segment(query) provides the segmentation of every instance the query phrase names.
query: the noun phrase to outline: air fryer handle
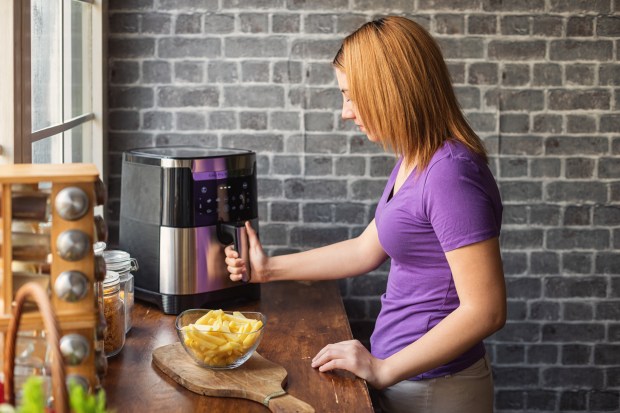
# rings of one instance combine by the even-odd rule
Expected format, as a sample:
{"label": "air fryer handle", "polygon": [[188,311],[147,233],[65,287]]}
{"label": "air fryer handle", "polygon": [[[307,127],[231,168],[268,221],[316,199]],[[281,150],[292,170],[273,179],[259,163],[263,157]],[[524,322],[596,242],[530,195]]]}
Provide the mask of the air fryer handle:
{"label": "air fryer handle", "polygon": [[251,275],[251,268],[249,254],[249,241],[244,222],[242,222],[235,224],[230,224],[222,223],[221,225],[225,233],[232,237],[232,241],[234,248],[238,253],[240,258],[244,261],[246,270],[242,275],[241,282],[249,282]]}

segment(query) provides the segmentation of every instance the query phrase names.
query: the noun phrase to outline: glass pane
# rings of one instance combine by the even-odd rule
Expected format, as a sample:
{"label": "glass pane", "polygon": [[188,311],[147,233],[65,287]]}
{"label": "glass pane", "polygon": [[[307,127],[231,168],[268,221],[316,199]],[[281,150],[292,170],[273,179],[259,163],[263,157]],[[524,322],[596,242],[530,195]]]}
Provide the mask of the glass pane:
{"label": "glass pane", "polygon": [[45,163],[63,163],[62,154],[62,133],[46,138],[42,139],[32,143],[32,163],[38,164]]}
{"label": "glass pane", "polygon": [[62,119],[62,60],[61,1],[31,0],[31,68],[32,130],[36,131],[60,123]]}
{"label": "glass pane", "polygon": [[64,132],[64,163],[75,163],[82,162],[89,163],[93,162],[92,157],[92,131],[93,121],[90,121]]}
{"label": "glass pane", "polygon": [[65,35],[64,60],[64,88],[65,92],[64,111],[64,120],[66,121],[75,117],[92,111],[92,99],[91,92],[92,88],[91,65],[92,57],[91,16],[92,4],[70,0],[64,0],[64,31]]}

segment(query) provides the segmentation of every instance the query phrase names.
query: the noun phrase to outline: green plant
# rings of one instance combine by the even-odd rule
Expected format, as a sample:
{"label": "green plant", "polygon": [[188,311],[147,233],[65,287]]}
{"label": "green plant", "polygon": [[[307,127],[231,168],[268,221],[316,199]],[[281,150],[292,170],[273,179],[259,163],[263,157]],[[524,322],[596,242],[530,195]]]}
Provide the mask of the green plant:
{"label": "green plant", "polygon": [[43,378],[36,376],[31,376],[23,383],[23,391],[21,405],[18,409],[18,413],[41,413],[46,411],[46,406],[45,393],[43,387]]}

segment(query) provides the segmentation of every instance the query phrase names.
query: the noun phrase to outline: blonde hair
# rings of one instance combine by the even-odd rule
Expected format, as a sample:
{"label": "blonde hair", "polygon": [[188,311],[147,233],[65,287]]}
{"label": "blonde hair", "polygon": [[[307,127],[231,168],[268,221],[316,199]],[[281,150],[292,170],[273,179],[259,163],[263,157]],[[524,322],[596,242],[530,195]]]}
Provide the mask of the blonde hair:
{"label": "blonde hair", "polygon": [[464,117],[453,90],[448,70],[438,45],[427,31],[417,23],[403,17],[391,16],[367,23],[345,38],[333,62],[334,66],[345,74],[348,80],[349,96],[355,105],[367,131],[378,138],[382,144],[410,163],[416,161],[418,173],[427,167],[434,153],[449,139],[456,139],[487,161],[486,151],[480,139],[469,125]]}

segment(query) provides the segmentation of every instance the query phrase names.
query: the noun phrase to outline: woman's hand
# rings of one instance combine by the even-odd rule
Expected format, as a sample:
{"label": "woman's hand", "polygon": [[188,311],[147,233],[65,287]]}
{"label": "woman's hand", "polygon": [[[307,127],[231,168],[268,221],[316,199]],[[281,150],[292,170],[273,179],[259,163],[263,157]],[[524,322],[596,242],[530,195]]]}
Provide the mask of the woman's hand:
{"label": "woman's hand", "polygon": [[312,360],[312,367],[317,368],[322,372],[337,369],[346,370],[365,380],[374,388],[381,389],[385,387],[389,384],[383,376],[382,368],[383,364],[383,360],[374,357],[369,352],[358,340],[349,340],[325,346]]}
{"label": "woman's hand", "polygon": [[[251,269],[250,276],[251,274],[250,282],[257,283],[268,282],[268,275],[267,266],[269,259],[266,255],[258,238],[256,231],[252,228],[251,224],[248,220],[245,224],[249,242],[249,256]],[[234,250],[233,244],[225,247],[225,261],[232,281],[240,281],[242,277],[242,273],[246,272],[245,263],[239,256],[238,252]]]}

